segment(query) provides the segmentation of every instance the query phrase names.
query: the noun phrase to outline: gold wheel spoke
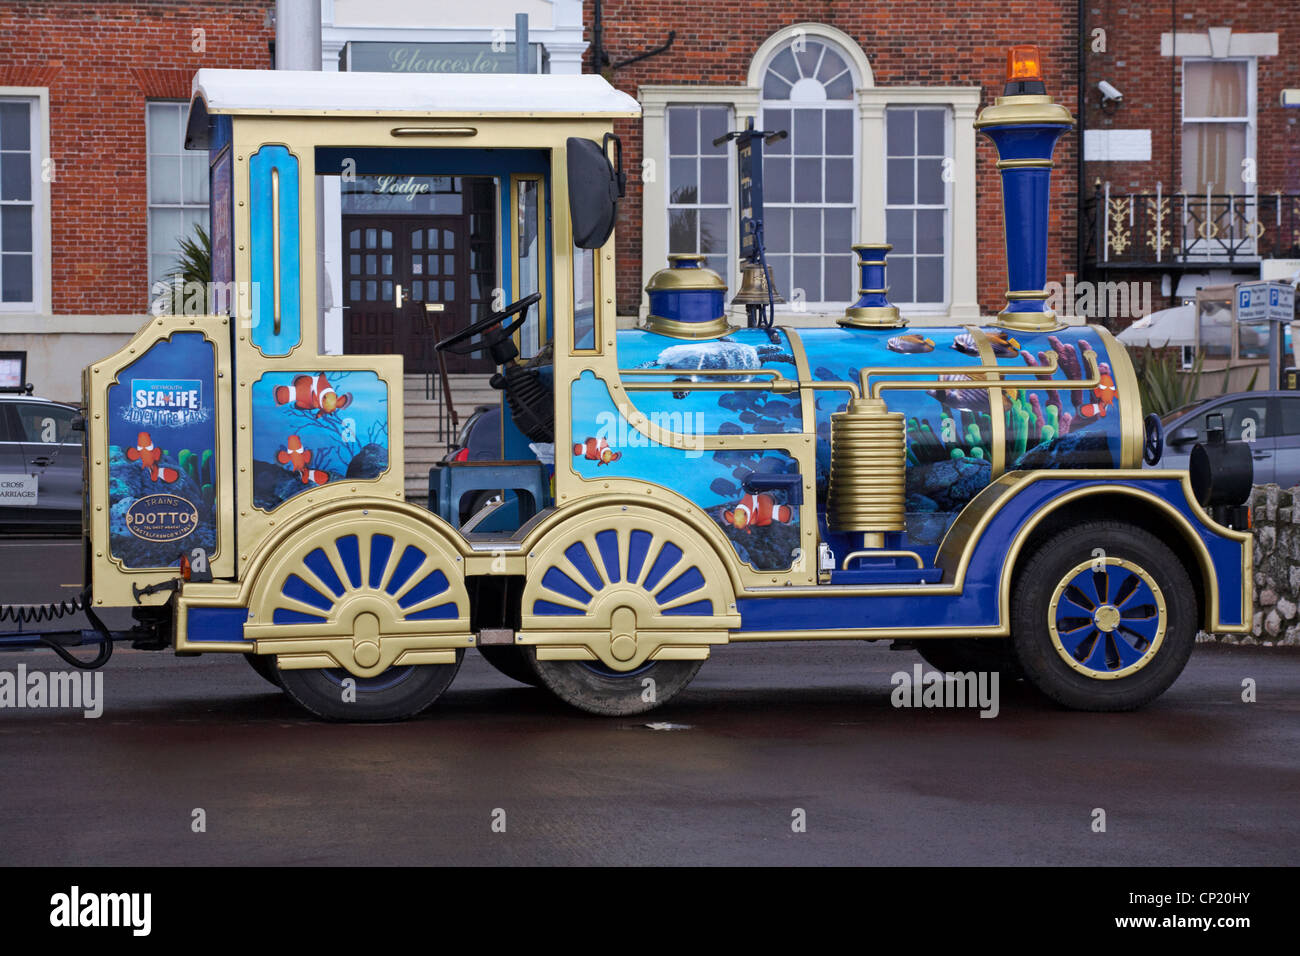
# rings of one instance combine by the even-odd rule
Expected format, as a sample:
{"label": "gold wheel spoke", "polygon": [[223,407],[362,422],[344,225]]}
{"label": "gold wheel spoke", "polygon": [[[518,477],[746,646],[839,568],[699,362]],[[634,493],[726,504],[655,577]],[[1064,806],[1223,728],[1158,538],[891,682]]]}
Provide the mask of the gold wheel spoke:
{"label": "gold wheel spoke", "polygon": [[275,604],[276,609],[292,610],[322,618],[329,618],[330,610],[324,610],[316,606],[281,593],[276,597]]}

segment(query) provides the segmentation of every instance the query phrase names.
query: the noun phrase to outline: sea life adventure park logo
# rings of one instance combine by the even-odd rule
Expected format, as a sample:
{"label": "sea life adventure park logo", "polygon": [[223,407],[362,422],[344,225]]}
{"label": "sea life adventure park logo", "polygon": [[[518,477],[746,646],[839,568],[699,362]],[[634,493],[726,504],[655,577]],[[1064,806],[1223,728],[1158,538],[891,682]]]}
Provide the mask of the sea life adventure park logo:
{"label": "sea life adventure park logo", "polygon": [[202,381],[197,379],[132,379],[131,384],[131,404],[122,415],[126,421],[137,424],[183,426],[207,421],[210,413],[203,403]]}

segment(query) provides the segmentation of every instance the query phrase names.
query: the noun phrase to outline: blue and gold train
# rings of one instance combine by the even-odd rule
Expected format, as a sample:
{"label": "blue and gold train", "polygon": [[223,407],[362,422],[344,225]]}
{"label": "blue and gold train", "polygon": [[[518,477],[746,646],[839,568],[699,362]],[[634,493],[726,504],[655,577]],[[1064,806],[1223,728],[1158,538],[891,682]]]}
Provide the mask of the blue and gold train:
{"label": "blue and gold train", "polygon": [[[724,281],[693,256],[678,256],[649,282],[649,316],[640,328],[616,328],[613,228],[623,179],[608,156],[614,120],[639,116],[638,104],[597,77],[417,76],[200,71],[195,80],[187,143],[209,154],[214,281],[228,292],[224,305],[155,319],[124,349],[87,369],[87,550],[94,606],[130,606],[160,645],[185,653],[238,652],[306,709],[329,719],[378,720],[411,716],[437,700],[471,647],[504,672],[595,714],[637,714],[672,699],[717,645],[743,641],[882,640],[908,642],[941,669],[1021,675],[1061,704],[1095,711],[1139,707],[1164,691],[1183,669],[1199,629],[1242,633],[1251,625],[1251,537],[1242,528],[1240,487],[1214,471],[1224,452],[1202,450],[1199,475],[1148,468],[1160,455],[1159,427],[1143,423],[1132,362],[1107,329],[1060,320],[1045,307],[1048,190],[1055,142],[1074,121],[1045,94],[1033,51],[1017,48],[1005,93],[976,122],[1000,153],[1010,286],[1006,309],[983,323],[910,329],[886,297],[887,245],[857,245],[862,296],[834,328],[797,329],[729,316]],[[437,343],[447,353],[490,355],[507,414],[501,462],[450,463],[435,469],[427,508],[405,500],[401,355],[344,355],[326,347],[317,224],[329,214],[320,196],[348,172],[492,176],[502,231],[497,279],[511,304]],[[465,492],[506,487],[511,493],[461,525],[459,503]],[[534,308],[543,349],[523,361],[518,350]]]}

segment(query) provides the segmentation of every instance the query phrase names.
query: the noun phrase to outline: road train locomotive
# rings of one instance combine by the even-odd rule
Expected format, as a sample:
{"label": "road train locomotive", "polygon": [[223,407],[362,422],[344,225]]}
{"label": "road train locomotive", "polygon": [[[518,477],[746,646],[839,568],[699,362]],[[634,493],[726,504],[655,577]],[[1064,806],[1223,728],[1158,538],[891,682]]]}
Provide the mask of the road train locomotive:
{"label": "road train locomotive", "polygon": [[[1244,502],[1251,480],[1231,442],[1200,446],[1191,472],[1156,469],[1163,443],[1158,420],[1143,419],[1133,363],[1108,329],[1056,315],[1046,306],[1048,201],[1054,147],[1074,119],[1046,94],[1033,48],[1013,49],[1006,90],[975,121],[998,151],[1009,287],[1002,312],[965,326],[910,326],[888,299],[888,244],[854,245],[859,299],[830,327],[781,326],[761,240],[761,147],[781,134],[744,129],[736,139],[746,271],[738,306],[729,307],[727,283],[697,256],[676,256],[648,282],[648,315],[632,328],[616,322],[613,224],[626,183],[614,122],[639,117],[638,103],[597,76],[453,76],[200,70],[194,80],[186,146],[207,152],[210,173],[213,285],[233,290],[226,305],[155,316],[124,348],[85,369],[85,605],[94,622],[105,608],[131,608],[137,625],[129,632],[93,631],[104,658],[114,638],[183,655],[238,653],[297,703],[328,720],[390,720],[422,712],[451,684],[467,651],[591,714],[634,715],[670,701],[721,646],[740,641],[879,641],[913,647],[942,671],[998,671],[1073,709],[1122,711],[1150,703],[1178,677],[1200,631],[1245,633],[1252,621],[1252,548]],[[444,355],[489,356],[505,412],[500,462],[445,462],[433,470],[427,505],[406,500],[402,355],[341,353],[323,334],[322,184],[349,174],[488,175],[501,228],[495,311],[437,341]],[[504,491],[462,525],[460,500],[485,488]],[[531,327],[542,347],[521,353],[521,334]]]}

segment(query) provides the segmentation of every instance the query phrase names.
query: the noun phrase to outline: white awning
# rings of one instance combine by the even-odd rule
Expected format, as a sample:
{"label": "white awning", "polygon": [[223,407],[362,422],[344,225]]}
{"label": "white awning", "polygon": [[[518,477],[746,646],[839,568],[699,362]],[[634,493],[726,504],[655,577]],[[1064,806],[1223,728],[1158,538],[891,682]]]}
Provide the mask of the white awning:
{"label": "white awning", "polygon": [[1159,347],[1196,346],[1196,310],[1194,305],[1183,305],[1154,312],[1136,321],[1117,336],[1122,343],[1131,347]]}

